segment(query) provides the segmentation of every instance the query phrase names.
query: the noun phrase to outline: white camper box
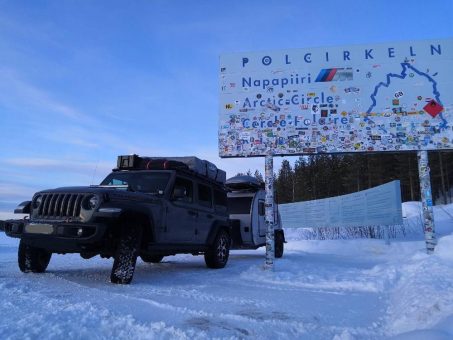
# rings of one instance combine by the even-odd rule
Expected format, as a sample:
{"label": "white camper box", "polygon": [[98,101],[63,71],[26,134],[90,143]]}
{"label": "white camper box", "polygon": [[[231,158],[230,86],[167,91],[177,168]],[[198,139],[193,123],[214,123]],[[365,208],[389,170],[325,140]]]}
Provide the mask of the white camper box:
{"label": "white camper box", "polygon": [[[232,236],[233,242],[232,249],[255,249],[265,245],[266,241],[265,204],[265,196],[264,183],[254,177],[248,176],[237,176],[227,180],[225,184],[229,191],[227,195],[228,200],[229,216],[232,221]],[[284,233],[281,226],[281,221],[276,204],[274,204],[275,213],[274,228],[275,232],[274,236],[275,242],[275,256],[280,258],[283,254]]]}

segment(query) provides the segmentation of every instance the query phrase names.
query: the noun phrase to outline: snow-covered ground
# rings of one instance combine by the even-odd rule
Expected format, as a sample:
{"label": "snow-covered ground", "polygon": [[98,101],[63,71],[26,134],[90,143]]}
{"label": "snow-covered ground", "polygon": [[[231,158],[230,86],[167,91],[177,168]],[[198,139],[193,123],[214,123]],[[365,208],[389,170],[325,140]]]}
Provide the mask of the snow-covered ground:
{"label": "snow-covered ground", "polygon": [[410,237],[392,240],[390,247],[381,240],[336,240],[326,241],[300,240],[297,230],[287,230],[288,240],[283,258],[277,261],[273,272],[263,271],[264,250],[248,251],[233,251],[226,269],[212,270],[206,268],[202,257],[183,255],[168,257],[160,264],[146,264],[139,260],[133,282],[130,286],[113,285],[108,281],[112,260],[96,258],[86,261],[75,255],[54,255],[45,274],[22,274],[17,267],[17,240],[8,238],[0,232],[0,339],[76,339],[80,338],[101,339],[113,338],[126,339],[156,338],[161,339],[247,338],[268,339],[367,339],[395,337],[399,339],[453,339],[453,206],[435,207],[436,228],[439,234],[439,242],[434,255],[426,255],[419,223],[419,208],[417,203],[404,203],[406,227]]}

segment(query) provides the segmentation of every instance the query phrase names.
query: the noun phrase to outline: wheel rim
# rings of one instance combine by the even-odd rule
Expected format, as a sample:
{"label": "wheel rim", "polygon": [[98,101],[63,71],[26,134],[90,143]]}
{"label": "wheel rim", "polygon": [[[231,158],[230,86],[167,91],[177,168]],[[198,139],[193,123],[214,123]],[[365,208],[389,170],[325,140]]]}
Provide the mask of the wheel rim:
{"label": "wheel rim", "polygon": [[228,255],[228,242],[227,238],[223,235],[219,238],[219,240],[217,248],[217,258],[222,262],[226,261],[226,259]]}

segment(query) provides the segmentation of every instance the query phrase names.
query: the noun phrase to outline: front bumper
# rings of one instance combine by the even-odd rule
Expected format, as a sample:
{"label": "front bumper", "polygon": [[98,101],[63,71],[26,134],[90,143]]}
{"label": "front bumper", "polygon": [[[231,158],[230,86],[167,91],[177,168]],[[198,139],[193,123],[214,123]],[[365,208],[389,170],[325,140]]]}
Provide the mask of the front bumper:
{"label": "front bumper", "polygon": [[26,244],[53,252],[60,253],[77,253],[87,251],[101,250],[109,225],[104,223],[81,223],[73,222],[41,221],[37,222],[26,220],[15,220],[13,221],[8,221],[5,226],[5,232],[8,236],[22,239]]}

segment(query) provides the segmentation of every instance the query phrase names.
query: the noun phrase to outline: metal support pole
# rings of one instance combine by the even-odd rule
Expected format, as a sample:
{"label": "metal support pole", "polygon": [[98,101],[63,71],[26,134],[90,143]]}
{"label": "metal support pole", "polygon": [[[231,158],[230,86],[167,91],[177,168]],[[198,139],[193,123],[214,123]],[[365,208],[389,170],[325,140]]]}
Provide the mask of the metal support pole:
{"label": "metal support pole", "polygon": [[385,243],[386,245],[390,245],[390,229],[389,225],[385,225],[384,228],[385,239]]}
{"label": "metal support pole", "polygon": [[274,249],[274,189],[273,180],[274,182],[273,173],[273,154],[270,150],[265,157],[265,189],[266,193],[265,200],[265,219],[267,228],[266,229],[266,256],[264,269],[268,270],[273,270],[274,256],[275,256]]}
{"label": "metal support pole", "polygon": [[423,216],[424,232],[426,244],[427,253],[429,254],[433,253],[435,246],[437,243],[434,224],[433,205],[431,190],[430,171],[428,161],[428,155],[427,151],[418,151],[417,154],[421,196],[423,212]]}

